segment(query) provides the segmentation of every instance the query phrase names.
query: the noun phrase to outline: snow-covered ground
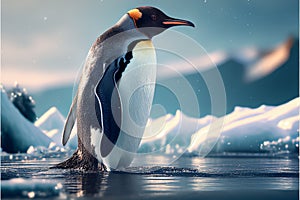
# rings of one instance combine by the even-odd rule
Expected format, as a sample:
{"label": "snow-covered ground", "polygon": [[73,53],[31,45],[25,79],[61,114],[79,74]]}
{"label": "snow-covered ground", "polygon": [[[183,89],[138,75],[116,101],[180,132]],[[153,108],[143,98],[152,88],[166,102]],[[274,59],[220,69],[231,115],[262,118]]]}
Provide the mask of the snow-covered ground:
{"label": "snow-covered ground", "polygon": [[[299,138],[299,110],[300,98],[297,98],[277,107],[263,105],[257,108],[252,109],[250,108],[236,107],[233,112],[221,118],[217,118],[213,116],[208,116],[201,118],[194,118],[187,116],[178,110],[175,115],[168,114],[156,119],[149,119],[139,150],[141,153],[161,152],[166,154],[181,153],[186,152],[205,156],[210,152],[278,152],[283,151],[296,152],[298,148]],[[12,104],[8,99],[3,89],[1,89],[1,119],[2,133],[2,138],[7,138],[7,133],[13,141],[12,145],[19,149],[30,148],[31,151],[34,147],[42,146],[48,148],[55,146],[62,147],[61,142],[62,132],[65,119],[58,109],[52,107],[33,124],[24,118]],[[74,150],[77,146],[76,128],[74,129],[66,146]],[[2,139],[2,145],[7,141]]]}
{"label": "snow-covered ground", "polygon": [[[269,151],[264,146],[265,142],[279,140],[288,137],[292,140],[295,140],[291,148],[281,149],[274,148],[272,151],[290,150],[295,151],[297,147],[296,141],[298,137],[299,129],[299,98],[297,98],[287,103],[276,107],[264,106],[254,109],[246,109],[240,108],[236,109],[230,114],[224,117],[224,124],[220,131],[219,137],[216,146],[214,147],[214,151],[219,152],[260,152]],[[209,132],[206,139],[201,143],[199,143],[201,137],[203,137],[203,132],[208,129],[202,128],[192,136],[192,141],[188,151],[196,151],[200,149],[202,145],[206,143],[205,140],[211,140]]]}
{"label": "snow-covered ground", "polygon": [[299,138],[299,107],[300,99],[297,98],[287,103],[276,107],[263,105],[258,108],[253,109],[249,108],[236,107],[234,111],[222,118],[216,118],[212,116],[208,116],[199,119],[191,118],[178,111],[175,116],[169,115],[153,120],[149,120],[146,132],[146,138],[142,140],[140,152],[153,152],[164,148],[166,153],[171,153],[187,150],[187,152],[205,155],[212,151],[213,152],[274,152],[287,151],[296,152],[298,148]]}

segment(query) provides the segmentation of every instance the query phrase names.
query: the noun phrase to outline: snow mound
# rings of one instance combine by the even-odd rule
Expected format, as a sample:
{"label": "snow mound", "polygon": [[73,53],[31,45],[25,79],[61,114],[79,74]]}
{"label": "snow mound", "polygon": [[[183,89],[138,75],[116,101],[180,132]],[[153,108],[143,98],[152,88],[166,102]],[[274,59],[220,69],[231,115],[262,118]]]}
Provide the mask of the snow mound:
{"label": "snow mound", "polygon": [[[53,142],[60,146],[61,146],[62,142],[61,143],[63,129],[64,127],[65,119],[58,109],[56,107],[52,107],[47,111],[35,122],[35,126],[36,126],[42,130],[43,130],[44,134],[51,138]],[[77,147],[77,143],[76,130],[72,130],[71,136],[67,144],[67,147],[69,147],[72,149],[76,149]],[[73,127],[76,127],[76,123],[75,126]]]}
{"label": "snow mound", "polygon": [[154,152],[161,152],[169,154],[175,153],[183,153],[187,147],[190,143],[190,139],[193,133],[194,133],[199,129],[211,123],[216,118],[212,116],[207,116],[203,118],[193,118],[185,115],[185,114],[178,110],[175,116],[169,114],[165,116],[155,119],[151,119],[149,120],[142,140],[140,146],[139,152],[147,153]]}
{"label": "snow mound", "polygon": [[297,98],[279,106],[269,106],[263,105],[257,108],[252,108],[236,107],[233,112],[221,118],[217,118],[213,116],[208,116],[201,118],[194,118],[187,116],[180,111],[177,111],[175,116],[168,114],[156,119],[149,119],[138,153],[156,153],[169,154],[175,156],[184,153],[196,155],[205,156],[211,153],[222,153],[226,152],[243,153],[274,153],[282,151],[297,152],[299,140],[298,134],[299,130],[299,122],[300,118],[299,113],[300,98]]}
{"label": "snow mound", "polygon": [[56,107],[52,107],[45,113],[35,122],[35,126],[36,126],[43,130],[48,131],[49,131],[55,128],[56,129],[62,130],[64,125],[65,118],[63,116],[58,110]]}
{"label": "snow mound", "polygon": [[277,141],[285,138],[289,138],[294,141],[293,148],[289,148],[290,151],[296,152],[298,148],[296,144],[299,130],[299,109],[300,99],[297,98],[287,103],[276,107],[265,106],[255,109],[248,109],[241,111],[238,109],[224,117],[223,126],[218,126],[218,129],[209,129],[209,127],[205,127],[196,132],[192,137],[192,141],[188,149],[189,152],[197,152],[204,148],[205,149],[212,139],[217,142],[213,149],[213,152],[262,152],[269,151],[263,147],[264,142],[269,141]]}
{"label": "snow mound", "polygon": [[[149,119],[138,152],[141,153],[149,153],[168,154],[172,156],[176,156],[186,153],[196,154],[201,156],[205,156],[210,153],[238,152],[255,153],[264,153],[268,152],[275,153],[284,151],[287,152],[298,152],[299,146],[299,125],[300,117],[299,115],[300,97],[278,106],[269,106],[263,105],[257,108],[250,108],[236,107],[233,112],[223,117],[219,118],[212,116],[208,116],[201,118],[192,118],[179,111],[174,115],[168,114],[156,119]],[[56,107],[51,108],[33,124],[23,117],[20,113],[9,100],[3,88],[1,88],[1,128],[2,150],[8,152],[35,152],[37,148],[47,148],[54,152],[62,147],[61,142],[62,135],[65,119]],[[67,146],[72,149],[77,148],[76,124]]]}

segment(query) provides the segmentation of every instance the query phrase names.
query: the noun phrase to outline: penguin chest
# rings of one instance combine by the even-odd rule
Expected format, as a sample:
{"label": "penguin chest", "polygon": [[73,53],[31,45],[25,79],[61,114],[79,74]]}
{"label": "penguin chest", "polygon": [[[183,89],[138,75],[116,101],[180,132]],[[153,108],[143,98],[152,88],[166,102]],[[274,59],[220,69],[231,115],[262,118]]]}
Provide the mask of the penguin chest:
{"label": "penguin chest", "polygon": [[132,52],[132,57],[121,75],[121,77],[116,84],[116,92],[111,95],[118,95],[121,107],[120,113],[117,113],[121,116],[119,125],[120,131],[114,146],[111,151],[107,156],[101,158],[105,165],[114,169],[118,169],[129,166],[133,159],[134,155],[137,151],[144,132],[147,121],[149,117],[153,99],[156,79],[156,56],[154,48],[151,41],[142,41],[137,43]]}
{"label": "penguin chest", "polygon": [[135,47],[132,52],[132,56],[133,56],[122,75],[117,87],[119,91],[122,108],[122,117],[121,130],[134,137],[141,137],[142,135],[149,116],[153,98],[154,94],[155,85],[156,77],[156,56],[154,48],[151,41],[143,41],[138,43]]}

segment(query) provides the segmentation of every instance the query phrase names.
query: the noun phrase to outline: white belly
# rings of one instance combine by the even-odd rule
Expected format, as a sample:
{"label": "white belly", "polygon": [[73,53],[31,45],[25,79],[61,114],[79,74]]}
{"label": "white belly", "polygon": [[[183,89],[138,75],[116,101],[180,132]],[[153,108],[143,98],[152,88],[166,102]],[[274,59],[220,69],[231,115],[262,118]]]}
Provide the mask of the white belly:
{"label": "white belly", "polygon": [[110,153],[105,158],[101,158],[103,163],[110,168],[117,169],[121,169],[129,166],[133,159],[135,154],[137,151],[144,132],[147,121],[149,117],[153,99],[156,79],[156,57],[155,50],[151,41],[143,41],[138,43],[133,50],[133,57],[123,73],[118,85],[118,90],[120,95],[122,108],[121,130],[116,144]]}

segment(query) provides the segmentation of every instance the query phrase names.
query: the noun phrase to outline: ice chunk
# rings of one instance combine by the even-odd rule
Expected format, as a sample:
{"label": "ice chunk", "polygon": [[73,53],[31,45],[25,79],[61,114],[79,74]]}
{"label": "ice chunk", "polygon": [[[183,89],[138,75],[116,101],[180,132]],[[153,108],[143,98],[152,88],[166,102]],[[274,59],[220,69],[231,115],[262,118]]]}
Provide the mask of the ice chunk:
{"label": "ice chunk", "polygon": [[[207,127],[205,127],[196,132],[192,137],[192,141],[188,149],[191,152],[199,151],[208,144],[210,140],[215,139],[216,135],[219,136],[218,141],[214,149],[215,152],[258,152],[262,151],[261,146],[265,141],[279,140],[281,138],[285,138],[288,136],[293,139],[297,137],[298,133],[299,119],[299,107],[300,99],[297,98],[287,103],[276,107],[268,107],[266,106],[255,109],[237,109],[230,114],[224,117],[224,124],[221,130],[212,130]],[[218,134],[214,131],[219,131],[219,134]]]}
{"label": "ice chunk", "polygon": [[21,152],[26,152],[30,145],[39,146],[48,146],[52,140],[44,134],[43,134],[41,130],[36,127],[23,116],[8,99],[7,95],[2,87],[1,88],[1,146],[4,151],[12,153]]}
{"label": "ice chunk", "polygon": [[[46,112],[35,122],[35,126],[36,126],[42,130],[43,130],[44,134],[46,135],[54,141],[57,145],[62,146],[62,132],[64,127],[65,119],[58,109],[56,107],[52,107]],[[71,134],[69,142],[66,145],[72,149],[76,149],[77,147],[77,143],[76,128],[74,128]],[[74,126],[75,127],[77,127],[76,122]]]}
{"label": "ice chunk", "polygon": [[215,117],[209,116],[200,119],[198,118],[194,118],[187,116],[178,110],[175,116],[168,114],[160,118],[154,119],[149,120],[140,146],[139,152],[147,153],[157,151],[162,151],[166,153],[175,152],[184,152],[189,144],[190,144],[191,136],[194,133],[200,128],[205,126],[215,119]]}

